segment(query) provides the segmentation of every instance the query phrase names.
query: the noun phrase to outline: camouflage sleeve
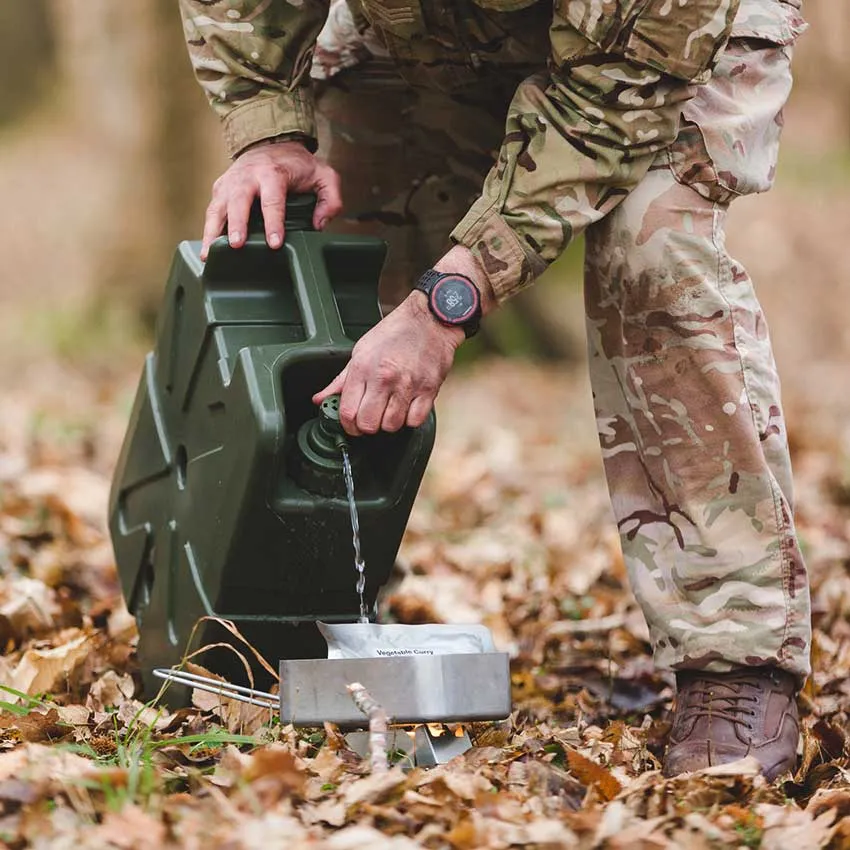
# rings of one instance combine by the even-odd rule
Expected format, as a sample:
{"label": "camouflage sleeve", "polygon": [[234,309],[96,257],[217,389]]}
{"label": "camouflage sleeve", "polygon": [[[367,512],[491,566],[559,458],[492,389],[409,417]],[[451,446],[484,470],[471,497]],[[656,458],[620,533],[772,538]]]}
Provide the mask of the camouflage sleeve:
{"label": "camouflage sleeve", "polygon": [[656,154],[675,140],[682,106],[694,93],[694,84],[708,79],[711,65],[727,40],[739,0],[680,0],[675,4],[635,4],[646,11],[623,23],[614,13],[617,0],[556,0],[550,32],[552,51],[548,70],[521,83],[509,107],[505,136],[497,162],[486,178],[481,196],[451,234],[454,241],[470,248],[484,266],[497,301],[503,301],[534,281],[580,232],[610,212],[643,178]]}
{"label": "camouflage sleeve", "polygon": [[327,16],[329,0],[179,0],[189,53],[195,74],[214,110],[222,120],[226,146],[230,155],[235,156],[248,145],[266,138],[291,134],[304,135],[315,144],[316,136],[313,101],[309,75],[312,54],[316,39]]}

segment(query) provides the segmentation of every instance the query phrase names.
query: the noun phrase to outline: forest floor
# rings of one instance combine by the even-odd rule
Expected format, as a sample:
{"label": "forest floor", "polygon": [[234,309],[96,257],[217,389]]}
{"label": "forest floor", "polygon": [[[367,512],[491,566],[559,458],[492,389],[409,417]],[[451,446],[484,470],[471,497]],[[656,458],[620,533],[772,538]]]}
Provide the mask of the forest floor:
{"label": "forest floor", "polygon": [[[89,313],[87,284],[96,279],[95,250],[123,227],[96,151],[48,127],[40,144],[23,135],[5,140],[0,156],[0,187],[10,202],[0,213],[7,239],[0,310],[0,612],[0,846],[44,848],[285,847],[289,850],[544,848],[850,848],[850,392],[850,285],[846,257],[850,172],[846,153],[831,149],[840,129],[792,109],[779,186],[769,196],[735,203],[728,232],[731,251],[751,269],[767,313],[783,378],[795,472],[798,525],[810,569],[814,606],[813,675],[801,697],[804,727],[798,771],[769,786],[748,764],[668,781],[658,771],[673,693],[671,677],[654,670],[644,624],[627,584],[598,455],[590,395],[582,370],[485,360],[452,376],[439,400],[439,438],[401,550],[402,582],[384,602],[383,616],[402,622],[483,622],[512,657],[513,707],[510,722],[472,727],[475,748],[444,767],[373,774],[333,728],[298,732],[264,715],[199,698],[196,708],[175,712],[139,701],[135,624],[122,603],[105,521],[109,481],[131,405],[143,349],[127,342],[127,328]],[[553,287],[551,307],[577,339],[581,336],[581,296],[576,286]]]}
{"label": "forest floor", "polygon": [[645,626],[629,591],[598,457],[589,390],[580,374],[515,362],[484,361],[453,376],[440,398],[438,441],[399,558],[405,577],[384,602],[384,617],[401,622],[483,622],[512,659],[513,712],[509,722],[471,726],[475,747],[443,767],[370,773],[368,763],[348,749],[337,729],[293,730],[266,713],[198,694],[195,708],[176,711],[139,701],[134,622],[123,606],[104,521],[110,471],[121,439],[136,375],[113,370],[94,376],[55,366],[0,399],[0,628],[6,653],[0,660],[0,843],[13,848],[301,847],[328,850],[431,848],[796,848],[850,848],[850,459],[806,435],[804,420],[793,432],[800,532],[810,566],[815,609],[814,674],[801,697],[804,729],[798,771],[768,785],[749,763],[666,781],[658,773],[672,696],[671,677],[653,669]]}

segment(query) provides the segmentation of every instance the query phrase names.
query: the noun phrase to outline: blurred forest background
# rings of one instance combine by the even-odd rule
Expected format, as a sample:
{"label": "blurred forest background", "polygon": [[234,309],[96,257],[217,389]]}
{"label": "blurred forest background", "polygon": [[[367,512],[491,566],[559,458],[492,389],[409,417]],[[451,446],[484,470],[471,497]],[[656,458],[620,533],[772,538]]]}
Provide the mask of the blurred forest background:
{"label": "blurred forest background", "polygon": [[[49,383],[44,367],[113,373],[135,362],[149,342],[151,323],[176,242],[199,235],[210,184],[226,164],[218,127],[191,75],[174,0],[21,0],[0,5],[0,187],[2,227],[7,236],[0,279],[0,365],[8,388]],[[765,198],[745,199],[734,208],[729,238],[734,252],[752,271],[771,324],[792,423],[804,417],[811,438],[850,438],[835,431],[850,410],[847,370],[850,347],[850,282],[846,250],[850,205],[850,6],[833,0],[808,0],[805,11],[813,26],[800,43],[796,60],[797,85],[787,115],[785,142],[777,187]],[[534,293],[547,316],[555,316],[579,362],[583,348],[579,248]]]}

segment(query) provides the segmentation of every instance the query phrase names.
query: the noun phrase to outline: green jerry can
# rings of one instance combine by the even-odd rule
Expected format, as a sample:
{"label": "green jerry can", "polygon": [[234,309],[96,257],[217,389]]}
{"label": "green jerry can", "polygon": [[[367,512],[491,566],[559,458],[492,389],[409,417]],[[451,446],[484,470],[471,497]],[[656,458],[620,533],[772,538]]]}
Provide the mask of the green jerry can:
{"label": "green jerry can", "polygon": [[[157,326],[155,350],[148,355],[112,484],[109,507],[110,531],[125,600],[139,627],[138,657],[148,695],[158,690],[151,669],[174,666],[195,649],[223,642],[196,660],[237,683],[246,679],[245,665],[229,644],[251,663],[256,684],[270,683],[248,650],[210,617],[229,620],[275,670],[280,659],[320,658],[328,652],[315,621],[354,622],[360,614],[349,512],[333,401],[316,408],[311,395],[326,386],[348,361],[354,343],[379,320],[378,283],[387,248],[380,239],[315,233],[310,225],[315,200],[310,196],[295,196],[287,206],[285,246],[277,252],[267,248],[256,210],[246,246],[234,251],[222,237],[211,248],[206,264],[199,259],[199,242],[182,242],[176,252]],[[434,414],[422,427],[349,439],[349,449],[356,485],[368,610],[374,612],[379,589],[387,582],[435,438]]]}

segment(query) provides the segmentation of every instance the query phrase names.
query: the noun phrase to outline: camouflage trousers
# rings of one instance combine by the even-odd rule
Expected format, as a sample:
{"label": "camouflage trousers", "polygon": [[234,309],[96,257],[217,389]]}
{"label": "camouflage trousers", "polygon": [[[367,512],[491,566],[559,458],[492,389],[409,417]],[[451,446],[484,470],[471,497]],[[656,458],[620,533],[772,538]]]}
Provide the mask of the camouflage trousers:
{"label": "camouflage trousers", "polygon": [[[772,183],[778,150],[782,108],[790,89],[790,47],[761,40],[732,38],[711,79],[684,108],[680,134],[672,147],[659,154],[643,181],[614,211],[586,230],[585,294],[590,373],[606,477],[633,589],[648,623],[658,666],[725,671],[734,666],[776,664],[802,679],[809,673],[810,607],[807,574],[794,528],[791,470],[777,374],[765,320],[746,269],[727,253],[723,232],[730,203],[739,195],[767,190]],[[378,45],[372,45],[345,71],[335,74],[334,32],[329,31],[317,55],[316,75],[324,80],[318,105],[323,153],[342,174],[347,216],[340,229],[378,234],[390,242],[389,300],[397,300],[447,246],[447,235],[477,195],[501,140],[504,116],[516,78],[505,74],[504,89],[461,100],[403,84]]]}

